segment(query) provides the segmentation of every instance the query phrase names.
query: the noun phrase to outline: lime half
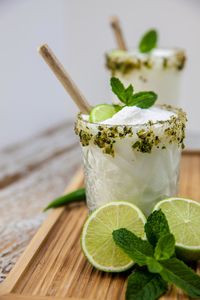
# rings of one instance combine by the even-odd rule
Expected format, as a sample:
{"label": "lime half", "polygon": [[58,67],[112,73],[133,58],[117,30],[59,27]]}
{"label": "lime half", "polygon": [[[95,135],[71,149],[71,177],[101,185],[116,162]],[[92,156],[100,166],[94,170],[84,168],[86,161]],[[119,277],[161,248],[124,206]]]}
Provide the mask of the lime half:
{"label": "lime half", "polygon": [[93,123],[97,123],[103,121],[112,117],[118,110],[119,112],[119,106],[117,105],[101,104],[96,106],[91,110],[89,118],[89,121]]}
{"label": "lime half", "polygon": [[143,214],[137,207],[130,203],[126,202],[118,201],[120,202],[111,202],[99,208],[92,213],[88,218],[83,228],[82,237],[82,248],[85,255],[89,261],[95,268],[108,272],[120,272],[129,269],[134,263],[115,243],[112,236],[112,232],[117,229],[121,228],[125,228],[133,232],[138,236],[143,237],[145,236],[144,231],[144,225],[146,220]]}
{"label": "lime half", "polygon": [[174,234],[176,242],[177,256],[178,256],[186,260],[196,260],[200,259],[200,203],[193,200],[181,198],[170,198],[161,201],[155,206],[154,210],[161,209],[165,215],[168,221],[171,232]]}

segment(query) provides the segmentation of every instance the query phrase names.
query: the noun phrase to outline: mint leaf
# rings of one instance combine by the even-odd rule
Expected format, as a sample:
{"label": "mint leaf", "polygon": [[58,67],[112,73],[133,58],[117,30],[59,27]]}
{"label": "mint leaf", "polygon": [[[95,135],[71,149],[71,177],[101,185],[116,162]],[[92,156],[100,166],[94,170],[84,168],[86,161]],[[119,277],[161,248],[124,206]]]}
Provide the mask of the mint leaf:
{"label": "mint leaf", "polygon": [[129,98],[130,100],[133,95],[134,91],[132,84],[131,86],[131,84],[126,88],[125,92],[126,98],[126,104],[129,100]]}
{"label": "mint leaf", "polygon": [[174,284],[178,287],[182,289],[187,294],[191,297],[198,298],[199,300],[200,296],[200,276],[197,275],[194,271],[181,261],[176,258],[171,258],[171,259],[160,261],[160,263],[163,267],[163,269],[160,273],[163,279]]}
{"label": "mint leaf", "polygon": [[127,96],[128,98],[131,91],[131,88],[129,87],[126,89],[119,79],[115,77],[112,77],[110,81],[110,83],[112,88],[113,94],[114,92],[119,99],[121,101],[126,104],[127,100]]}
{"label": "mint leaf", "polygon": [[154,104],[157,99],[157,94],[151,91],[146,91],[142,92],[139,92],[133,95],[127,102],[127,106],[136,106],[145,109],[150,107]]}
{"label": "mint leaf", "polygon": [[161,272],[163,268],[160,264],[155,258],[151,257],[147,257],[146,261],[149,272],[155,273],[159,273]]}
{"label": "mint leaf", "polygon": [[131,232],[124,228],[123,228],[116,230],[112,233],[114,241],[115,241],[116,245],[120,247],[131,259],[139,265],[141,266],[146,265],[146,260],[147,256],[152,256],[153,258],[153,249],[151,245],[148,241],[143,240],[135,235],[135,234]]}
{"label": "mint leaf", "polygon": [[119,100],[128,106],[136,106],[144,109],[150,107],[154,104],[157,99],[157,94],[151,91],[149,91],[139,92],[134,94],[134,89],[132,85],[130,84],[126,89],[124,86],[121,81],[117,78],[116,77],[112,77],[110,81],[113,93],[115,93]]}
{"label": "mint leaf", "polygon": [[157,31],[154,29],[152,29],[150,30],[144,34],[141,40],[140,39],[139,48],[140,52],[144,53],[149,52],[154,48],[156,48],[157,45],[158,35]]}
{"label": "mint leaf", "polygon": [[156,274],[152,274],[150,273],[146,270],[136,270],[135,272],[131,274],[128,278],[128,283],[126,293],[126,300],[140,300],[144,299],[153,300],[157,299],[163,294],[167,291],[167,283],[162,279],[160,275]]}
{"label": "mint leaf", "polygon": [[161,210],[157,210],[159,211],[155,211],[149,216],[145,225],[145,230],[148,241],[155,247],[157,243],[160,238],[161,237],[169,233],[170,233],[169,226],[166,218],[164,214]]}
{"label": "mint leaf", "polygon": [[173,234],[169,233],[165,235],[160,237],[156,245],[154,255],[157,261],[158,260],[164,260],[168,259],[174,255],[175,251],[175,239]]}
{"label": "mint leaf", "polygon": [[112,105],[117,113],[118,112],[123,108],[123,106],[115,104]]}

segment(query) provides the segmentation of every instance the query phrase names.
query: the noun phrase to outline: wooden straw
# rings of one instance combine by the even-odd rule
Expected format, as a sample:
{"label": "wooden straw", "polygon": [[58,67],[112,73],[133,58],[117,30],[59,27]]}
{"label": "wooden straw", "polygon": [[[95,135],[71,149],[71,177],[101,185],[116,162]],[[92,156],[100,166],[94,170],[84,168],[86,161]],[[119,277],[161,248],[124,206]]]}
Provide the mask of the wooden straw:
{"label": "wooden straw", "polygon": [[91,107],[88,103],[84,96],[83,96],[78,88],[64,68],[52,51],[48,46],[49,45],[43,44],[45,45],[40,46],[38,50],[38,51],[54,73],[65,89],[69,94],[79,108],[82,113],[89,113],[91,109]]}
{"label": "wooden straw", "polygon": [[118,47],[120,50],[124,50],[127,51],[127,49],[126,45],[122,31],[120,24],[120,22],[117,16],[112,16],[110,20],[110,23],[112,28],[114,32]]}

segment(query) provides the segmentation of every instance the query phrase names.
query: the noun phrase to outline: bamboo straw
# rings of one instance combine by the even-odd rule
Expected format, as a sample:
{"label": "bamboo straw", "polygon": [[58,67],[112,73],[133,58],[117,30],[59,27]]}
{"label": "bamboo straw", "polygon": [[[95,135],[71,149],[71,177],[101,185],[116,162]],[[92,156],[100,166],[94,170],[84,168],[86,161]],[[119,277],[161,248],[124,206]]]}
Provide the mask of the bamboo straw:
{"label": "bamboo straw", "polygon": [[112,16],[110,20],[110,23],[114,33],[118,47],[120,50],[124,50],[127,51],[127,49],[124,37],[122,31],[120,24],[119,18],[116,16]]}
{"label": "bamboo straw", "polygon": [[51,49],[49,48],[47,44],[43,44],[45,45],[40,46],[38,50],[38,51],[49,66],[65,89],[69,94],[79,108],[82,113],[89,113],[91,109],[91,107],[76,85],[70,77]]}

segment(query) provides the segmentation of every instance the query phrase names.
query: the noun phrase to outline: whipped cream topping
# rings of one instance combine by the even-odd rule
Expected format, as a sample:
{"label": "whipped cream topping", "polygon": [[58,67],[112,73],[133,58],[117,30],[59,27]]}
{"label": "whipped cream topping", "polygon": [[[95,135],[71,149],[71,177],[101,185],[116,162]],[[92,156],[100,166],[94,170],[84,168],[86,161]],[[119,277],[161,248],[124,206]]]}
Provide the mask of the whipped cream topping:
{"label": "whipped cream topping", "polygon": [[117,50],[113,50],[108,53],[110,57],[123,58],[137,57],[141,59],[146,59],[147,57],[164,58],[169,58],[177,55],[178,53],[183,52],[183,50],[178,48],[157,48],[155,49],[154,49],[150,52],[146,53],[142,53],[138,50],[136,49],[130,50],[132,51]]}
{"label": "whipped cream topping", "polygon": [[154,107],[156,106],[146,109],[142,109],[138,107],[134,106],[125,106],[124,108],[114,115],[113,116],[113,117],[99,123],[101,124],[114,125],[134,125],[145,124],[150,121],[154,122],[154,123],[158,121],[165,121],[169,120],[171,116],[176,116],[176,114],[172,112],[159,107]]}

